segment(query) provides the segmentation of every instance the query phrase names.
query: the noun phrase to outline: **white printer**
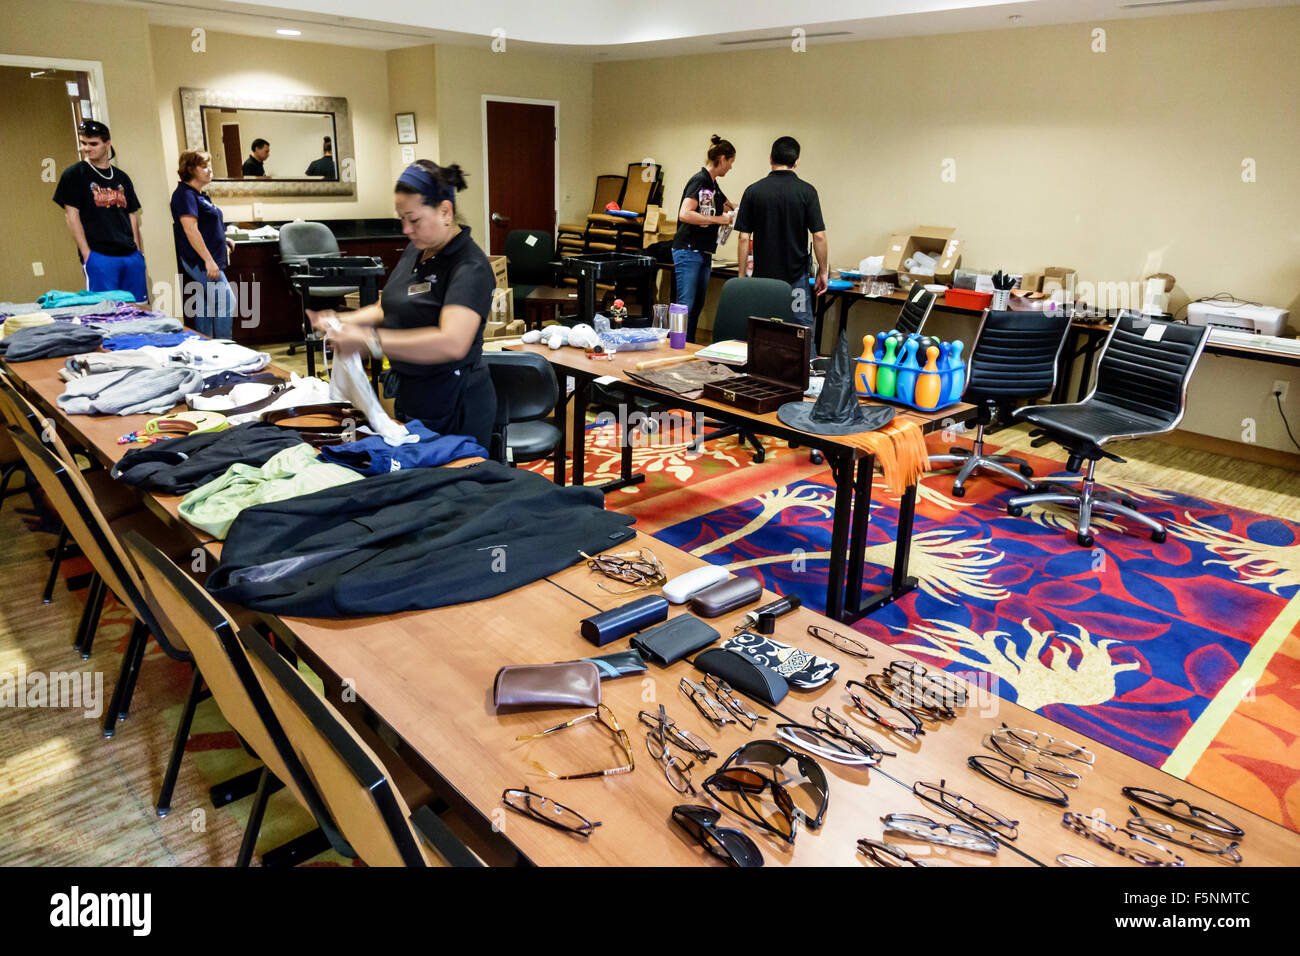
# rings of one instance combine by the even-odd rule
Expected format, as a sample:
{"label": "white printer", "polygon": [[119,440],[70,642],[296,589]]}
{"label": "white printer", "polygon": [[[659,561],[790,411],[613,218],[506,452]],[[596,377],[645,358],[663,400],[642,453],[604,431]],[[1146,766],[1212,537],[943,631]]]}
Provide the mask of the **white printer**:
{"label": "white printer", "polygon": [[1288,311],[1277,308],[1222,300],[1192,301],[1187,308],[1187,320],[1190,325],[1237,329],[1261,335],[1276,336],[1280,335],[1289,318]]}

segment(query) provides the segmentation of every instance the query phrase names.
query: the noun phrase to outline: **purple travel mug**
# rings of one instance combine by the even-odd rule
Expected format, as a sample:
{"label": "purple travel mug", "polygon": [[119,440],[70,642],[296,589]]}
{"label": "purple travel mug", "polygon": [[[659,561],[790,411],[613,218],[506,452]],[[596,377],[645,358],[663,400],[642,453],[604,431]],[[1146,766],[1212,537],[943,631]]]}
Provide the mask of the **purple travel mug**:
{"label": "purple travel mug", "polygon": [[674,349],[684,349],[686,344],[688,316],[688,309],[685,305],[674,303],[669,306],[669,337],[670,347]]}

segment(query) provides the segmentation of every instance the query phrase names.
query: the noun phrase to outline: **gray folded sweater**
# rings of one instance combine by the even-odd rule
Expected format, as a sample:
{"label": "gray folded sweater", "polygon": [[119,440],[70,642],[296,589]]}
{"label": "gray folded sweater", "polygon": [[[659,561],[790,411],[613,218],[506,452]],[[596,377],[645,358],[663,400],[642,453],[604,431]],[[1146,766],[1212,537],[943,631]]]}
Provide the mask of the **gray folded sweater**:
{"label": "gray folded sweater", "polygon": [[102,341],[102,335],[99,331],[68,322],[54,322],[50,324],[20,329],[0,341],[0,352],[8,362],[20,362],[79,353],[99,348]]}
{"label": "gray folded sweater", "polygon": [[202,389],[203,375],[197,371],[186,368],[151,369],[147,368],[131,368],[90,375],[71,381],[57,402],[66,414],[111,414],[124,415],[148,413],[161,415],[181,403],[185,395]]}

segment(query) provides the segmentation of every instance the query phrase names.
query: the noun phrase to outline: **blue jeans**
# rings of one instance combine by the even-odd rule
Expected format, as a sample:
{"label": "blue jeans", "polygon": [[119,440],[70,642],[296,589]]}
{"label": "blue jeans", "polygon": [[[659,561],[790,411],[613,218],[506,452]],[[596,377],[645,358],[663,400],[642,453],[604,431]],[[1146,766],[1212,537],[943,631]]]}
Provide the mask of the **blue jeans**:
{"label": "blue jeans", "polygon": [[673,249],[673,255],[675,282],[675,295],[674,302],[686,306],[688,310],[687,340],[693,343],[695,339],[699,316],[706,297],[711,270],[711,255],[688,249]]}
{"label": "blue jeans", "polygon": [[233,330],[233,318],[236,307],[235,295],[224,274],[219,272],[217,280],[208,280],[203,265],[193,266],[188,263],[181,263],[191,282],[187,282],[182,299],[186,319],[200,334],[219,339],[231,339]]}
{"label": "blue jeans", "polygon": [[141,252],[137,250],[126,256],[116,256],[90,252],[83,266],[86,277],[88,291],[99,292],[122,290],[133,294],[137,302],[148,302],[148,294],[145,261]]}

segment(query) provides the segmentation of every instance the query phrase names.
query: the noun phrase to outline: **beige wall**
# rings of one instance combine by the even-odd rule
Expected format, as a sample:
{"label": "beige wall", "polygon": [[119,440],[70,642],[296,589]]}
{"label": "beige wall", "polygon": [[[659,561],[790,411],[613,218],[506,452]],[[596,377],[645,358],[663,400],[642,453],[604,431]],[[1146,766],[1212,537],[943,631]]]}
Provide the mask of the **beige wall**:
{"label": "beige wall", "polygon": [[[595,65],[592,143],[595,173],[619,170],[633,157],[651,156],[665,164],[668,205],[675,206],[687,178],[702,164],[710,133],[720,133],[738,146],[737,165],[722,184],[733,199],[767,171],[767,151],[776,135],[793,134],[804,147],[799,173],[819,188],[834,267],[847,267],[882,249],[889,234],[921,224],[955,225],[966,246],[966,265],[1017,270],[1068,264],[1092,282],[1129,282],[1150,271],[1169,271],[1180,279],[1177,302],[1223,291],[1297,311],[1300,307],[1300,183],[1295,171],[1300,135],[1294,112],[1300,62],[1294,55],[1300,9],[1288,8],[1106,22],[1107,53],[1090,52],[1092,24],[816,46],[801,54],[781,49]],[[1284,367],[1236,360],[1206,361],[1189,404],[1185,428],[1240,441],[1242,417],[1256,417],[1260,444],[1293,451],[1265,388],[1277,377],[1293,381],[1288,412],[1300,421],[1300,375]],[[880,321],[859,308],[852,331],[859,335]],[[1256,160],[1257,183],[1242,183],[1242,160]],[[955,160],[956,182],[941,182],[941,163]]]}
{"label": "beige wall", "polygon": [[[175,259],[168,202],[173,175],[168,175],[160,144],[162,138],[154,91],[153,70],[146,10],[128,7],[108,7],[57,0],[4,0],[5,28],[0,34],[0,53],[77,59],[102,63],[109,122],[120,167],[130,175],[142,205],[141,229],[151,281],[167,280],[173,271]],[[44,193],[52,187],[37,180],[30,186]],[[59,210],[50,202],[46,215],[59,218]],[[69,235],[68,242],[73,256],[76,250]],[[7,283],[14,278],[4,274],[0,279]]]}
{"label": "beige wall", "polygon": [[484,176],[483,149],[483,94],[559,101],[559,187],[557,205],[559,222],[589,212],[595,174],[591,162],[592,140],[592,65],[584,63],[507,52],[491,53],[485,37],[484,47],[439,46],[437,52],[437,81],[438,157],[430,157],[441,163],[459,163],[467,173],[468,187],[458,200],[458,210],[471,226],[480,245],[486,242],[486,217],[482,187]]}
{"label": "beige wall", "polygon": [[[427,158],[436,161],[438,154],[437,89],[436,61],[438,49],[434,44],[388,51],[387,55],[389,106],[391,114],[411,112],[415,115],[418,142],[413,146],[416,158]],[[397,142],[395,120],[390,123],[388,134],[390,158],[389,181],[394,183],[406,165],[401,158],[401,145]]]}
{"label": "beige wall", "polygon": [[[0,67],[0,101],[6,105],[0,112],[0,165],[11,185],[0,197],[0,220],[25,224],[23,231],[0,230],[0,274],[6,278],[0,297],[15,302],[29,302],[50,289],[82,289],[85,277],[79,267],[76,248],[61,215],[51,201],[59,174],[79,159],[71,106],[63,81],[30,79],[29,68]],[[41,261],[45,275],[35,276],[31,263]]]}
{"label": "beige wall", "polygon": [[[184,137],[179,95],[180,87],[212,88],[235,92],[274,93],[343,97],[348,100],[356,155],[356,197],[262,197],[264,220],[392,217],[389,144],[395,137],[389,105],[387,55],[381,51],[210,32],[206,33],[206,53],[193,52],[190,29],[154,26],[150,30],[156,93],[155,105],[161,130],[161,151],[174,188],[176,164]],[[218,203],[228,221],[252,219],[252,198],[221,198]]]}

